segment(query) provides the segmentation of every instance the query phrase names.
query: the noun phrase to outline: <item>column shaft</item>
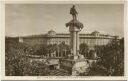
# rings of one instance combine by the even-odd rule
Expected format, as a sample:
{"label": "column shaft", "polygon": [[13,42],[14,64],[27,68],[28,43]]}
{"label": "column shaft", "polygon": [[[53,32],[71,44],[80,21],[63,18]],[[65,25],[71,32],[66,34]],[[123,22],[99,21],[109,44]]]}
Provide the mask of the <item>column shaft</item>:
{"label": "column shaft", "polygon": [[77,49],[76,50],[77,44],[76,46],[77,39],[76,41],[77,36],[75,30],[73,33],[73,54],[76,55],[76,51]]}
{"label": "column shaft", "polygon": [[75,33],[77,34],[77,39],[76,37],[77,41],[77,48],[76,48],[78,53],[79,49],[79,32]]}
{"label": "column shaft", "polygon": [[73,51],[73,32],[71,30],[70,35],[70,43],[71,51]]}

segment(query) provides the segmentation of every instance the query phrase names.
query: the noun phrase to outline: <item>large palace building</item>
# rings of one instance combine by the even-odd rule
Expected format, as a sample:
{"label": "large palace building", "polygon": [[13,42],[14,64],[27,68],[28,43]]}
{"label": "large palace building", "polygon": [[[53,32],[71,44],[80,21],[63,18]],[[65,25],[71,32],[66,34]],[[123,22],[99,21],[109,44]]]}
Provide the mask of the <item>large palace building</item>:
{"label": "large palace building", "polygon": [[[64,43],[70,45],[70,34],[68,33],[56,33],[55,31],[51,30],[46,34],[38,35],[27,36],[23,37],[19,37],[19,42],[23,42],[31,45],[38,44],[59,44],[63,42],[66,42]],[[104,45],[108,44],[111,40],[117,38],[117,36],[113,36],[106,34],[108,35],[103,34],[99,33],[101,32],[95,31],[89,34],[79,34],[80,39],[79,41],[81,45],[81,43],[85,43],[91,48],[92,48],[96,45]]]}

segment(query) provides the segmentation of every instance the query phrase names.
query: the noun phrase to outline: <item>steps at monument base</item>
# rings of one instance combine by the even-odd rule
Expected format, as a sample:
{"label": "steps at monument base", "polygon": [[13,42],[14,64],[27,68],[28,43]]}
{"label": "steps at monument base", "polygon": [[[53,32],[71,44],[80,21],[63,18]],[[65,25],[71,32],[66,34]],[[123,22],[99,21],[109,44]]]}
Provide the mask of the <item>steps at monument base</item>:
{"label": "steps at monument base", "polygon": [[50,72],[50,76],[69,76],[71,75],[67,72],[61,69],[56,69],[58,70],[51,70]]}

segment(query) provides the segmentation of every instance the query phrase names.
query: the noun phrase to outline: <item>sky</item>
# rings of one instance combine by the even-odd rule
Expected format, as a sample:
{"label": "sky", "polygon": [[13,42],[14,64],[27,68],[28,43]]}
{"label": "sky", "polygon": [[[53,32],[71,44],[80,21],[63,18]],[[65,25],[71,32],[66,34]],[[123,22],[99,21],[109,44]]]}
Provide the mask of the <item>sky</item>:
{"label": "sky", "polygon": [[[64,25],[67,23],[72,19],[72,17],[69,13],[70,9],[72,6],[72,4],[6,4],[5,9],[5,35],[8,36],[20,36],[31,35],[44,34],[48,32],[48,31],[52,29],[58,33],[69,33],[69,29]],[[83,22],[84,27],[81,31],[80,33],[90,33],[94,31],[98,31],[104,34],[108,34],[121,36],[121,38],[124,34],[123,28],[124,26],[124,9],[123,4],[76,4],[76,9],[78,12],[78,19],[82,24]]]}

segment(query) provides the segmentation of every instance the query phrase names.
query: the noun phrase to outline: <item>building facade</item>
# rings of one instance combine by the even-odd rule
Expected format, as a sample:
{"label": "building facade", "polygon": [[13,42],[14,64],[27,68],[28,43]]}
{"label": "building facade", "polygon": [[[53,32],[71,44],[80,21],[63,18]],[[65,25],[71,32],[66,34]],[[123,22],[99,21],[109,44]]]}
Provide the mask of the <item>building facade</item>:
{"label": "building facade", "polygon": [[[70,34],[68,33],[56,33],[55,31],[51,30],[46,34],[39,35],[27,36],[23,37],[19,37],[19,42],[23,42],[31,45],[38,44],[48,44],[46,45],[53,44],[59,44],[63,42],[68,45],[70,45]],[[106,34],[108,35],[103,34],[99,33],[101,32],[95,31],[89,34],[79,34],[79,39],[80,37],[79,43],[82,44],[80,43],[85,43],[91,48],[92,48],[97,45],[104,45],[108,44],[111,40],[117,38],[117,36],[113,36]]]}

